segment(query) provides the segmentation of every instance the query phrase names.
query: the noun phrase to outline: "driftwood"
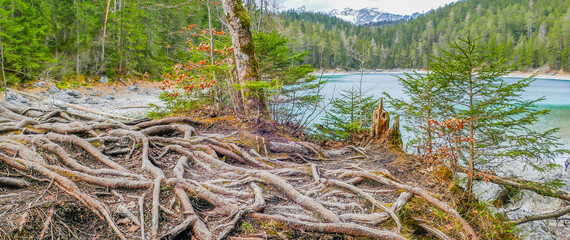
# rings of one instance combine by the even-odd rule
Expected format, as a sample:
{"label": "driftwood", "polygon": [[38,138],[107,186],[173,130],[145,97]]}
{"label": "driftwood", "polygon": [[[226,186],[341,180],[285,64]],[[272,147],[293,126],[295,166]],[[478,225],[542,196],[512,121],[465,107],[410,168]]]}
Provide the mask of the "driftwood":
{"label": "driftwood", "polygon": [[[406,239],[399,232],[404,226],[396,214],[414,196],[423,198],[430,204],[458,220],[462,226],[453,236],[467,235],[471,239],[478,239],[471,227],[456,211],[421,188],[404,184],[386,170],[376,169],[369,171],[341,161],[353,156],[368,156],[363,149],[351,147],[338,151],[326,151],[310,143],[296,142],[274,142],[263,140],[263,155],[256,154],[260,143],[248,144],[234,135],[200,134],[204,121],[182,117],[121,123],[109,120],[90,119],[60,111],[28,110],[0,104],[4,129],[0,129],[0,163],[4,168],[25,173],[27,183],[18,185],[25,188],[38,179],[52,179],[54,185],[94,213],[118,239],[173,239],[189,233],[196,239],[223,239],[240,232],[240,224],[245,218],[282,223],[285,229],[328,234],[339,234],[376,239]],[[354,184],[369,179],[406,191],[398,196],[398,191],[373,189]],[[282,162],[275,158],[294,159],[300,157],[311,163]],[[57,210],[45,228],[58,224]],[[0,218],[0,229],[12,230],[9,224],[4,224]],[[381,202],[379,195],[386,195],[381,199],[398,199],[394,202]],[[111,199],[101,196],[116,196]],[[40,236],[41,231],[32,237]]]}

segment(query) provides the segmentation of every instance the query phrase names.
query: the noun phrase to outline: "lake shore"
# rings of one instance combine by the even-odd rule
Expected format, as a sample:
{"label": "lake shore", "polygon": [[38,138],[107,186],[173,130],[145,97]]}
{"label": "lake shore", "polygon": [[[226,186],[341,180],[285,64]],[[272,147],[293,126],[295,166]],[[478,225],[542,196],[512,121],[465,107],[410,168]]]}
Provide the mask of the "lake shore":
{"label": "lake shore", "polygon": [[[533,78],[540,79],[544,79],[559,80],[570,81],[570,73],[562,71],[535,71],[518,71],[512,72],[505,77],[520,78],[525,78],[530,76],[533,74],[537,75]],[[428,73],[426,69],[391,69],[389,70],[367,70],[363,72],[366,74],[399,74],[416,72],[422,74]],[[312,74],[318,77],[322,74],[323,76],[338,75],[347,75],[360,74],[361,72],[356,70],[352,71],[339,70],[329,69],[324,70],[317,70]]]}

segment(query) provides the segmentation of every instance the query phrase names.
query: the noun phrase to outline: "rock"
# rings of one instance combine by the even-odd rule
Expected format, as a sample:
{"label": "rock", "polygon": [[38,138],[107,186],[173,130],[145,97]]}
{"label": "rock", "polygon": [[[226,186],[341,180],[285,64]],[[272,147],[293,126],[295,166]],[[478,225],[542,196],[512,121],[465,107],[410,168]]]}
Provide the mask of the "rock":
{"label": "rock", "polygon": [[[533,221],[518,225],[517,227],[520,231],[516,232],[517,236],[524,240],[534,240],[538,239],[545,240],[557,240],[556,236],[551,232],[546,221],[541,220],[539,221]],[[530,215],[536,214],[525,206],[522,207],[515,211],[506,214],[509,219],[519,219],[525,216]]]}
{"label": "rock", "polygon": [[52,94],[57,93],[60,91],[59,88],[55,87],[57,86],[53,86],[47,91]]}
{"label": "rock", "polygon": [[473,193],[474,195],[479,201],[488,202],[498,199],[501,193],[504,189],[500,186],[496,184],[489,182],[488,183],[483,181],[474,181],[473,188]]}
{"label": "rock", "polygon": [[96,100],[91,97],[87,97],[85,100],[85,103],[95,105],[100,104],[100,102]]}
{"label": "rock", "polygon": [[135,82],[133,86],[131,87],[126,87],[126,89],[130,91],[137,92],[139,91],[138,85],[139,84]]}
{"label": "rock", "polygon": [[80,92],[72,90],[66,90],[65,92],[69,95],[74,97],[77,98],[81,98],[82,96],[82,94]]}
{"label": "rock", "polygon": [[103,97],[103,99],[108,100],[114,100],[115,98],[116,97],[111,95],[107,95]]}
{"label": "rock", "polygon": [[553,211],[563,207],[563,201],[557,198],[546,197],[538,194],[534,192],[526,190],[523,190],[523,197],[520,202],[520,205],[530,210],[531,211],[536,213]]}
{"label": "rock", "polygon": [[44,81],[40,81],[35,83],[32,85],[36,88],[43,88],[47,87],[47,83]]}
{"label": "rock", "polygon": [[101,75],[100,81],[101,83],[105,83],[105,84],[109,82],[109,80],[107,76],[103,75],[102,77]]}
{"label": "rock", "polygon": [[114,91],[118,91],[119,90],[115,87],[113,87]]}
{"label": "rock", "polygon": [[54,99],[53,101],[53,105],[63,110],[67,110],[68,107],[64,101],[58,99]]}
{"label": "rock", "polygon": [[70,103],[75,104],[77,101],[74,96],[71,95],[66,92],[63,92],[63,91],[52,95],[53,98],[59,100],[60,100],[66,103]]}
{"label": "rock", "polygon": [[89,96],[98,96],[102,94],[102,92],[98,91],[94,91],[90,93]]}
{"label": "rock", "polygon": [[9,102],[19,104],[29,104],[29,101],[24,97],[17,93],[12,92],[8,92],[6,100]]}

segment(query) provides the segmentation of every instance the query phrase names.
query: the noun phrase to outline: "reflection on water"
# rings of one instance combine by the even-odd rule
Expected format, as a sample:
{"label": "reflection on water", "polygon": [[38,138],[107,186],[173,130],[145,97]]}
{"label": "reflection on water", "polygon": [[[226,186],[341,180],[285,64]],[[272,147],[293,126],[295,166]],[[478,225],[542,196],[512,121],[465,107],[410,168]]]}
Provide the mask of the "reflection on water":
{"label": "reflection on water", "polygon": [[[537,129],[542,130],[546,130],[552,128],[560,128],[559,136],[566,149],[570,149],[570,81],[545,79],[538,79],[530,85],[522,95],[523,99],[536,99],[544,96],[546,99],[538,104],[538,107],[552,110],[549,115],[540,118],[536,125]],[[398,98],[409,99],[403,92],[396,76],[405,77],[401,74],[375,73],[364,75],[362,83],[362,90],[364,95],[372,95],[378,98],[382,96],[382,92],[387,92],[393,97]],[[358,89],[360,84],[360,74],[355,74],[351,75],[344,75],[324,76],[330,80],[321,92],[328,99],[338,95],[344,90],[353,88]],[[521,78],[505,78],[508,82],[513,82]],[[557,161],[561,163],[570,156],[565,156]]]}

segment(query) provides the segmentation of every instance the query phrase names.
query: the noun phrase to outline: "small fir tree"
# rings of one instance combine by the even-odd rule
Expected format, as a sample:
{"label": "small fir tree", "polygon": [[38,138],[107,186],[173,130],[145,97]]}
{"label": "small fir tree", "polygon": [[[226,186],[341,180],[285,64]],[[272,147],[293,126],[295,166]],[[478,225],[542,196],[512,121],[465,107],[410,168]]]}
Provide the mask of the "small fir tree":
{"label": "small fir tree", "polygon": [[424,75],[414,72],[413,74],[405,73],[403,77],[397,77],[404,93],[410,97],[410,101],[407,102],[401,99],[394,98],[384,91],[384,94],[388,102],[398,114],[404,118],[402,124],[405,131],[413,133],[408,141],[408,146],[416,148],[419,154],[427,156],[432,156],[435,152],[434,146],[435,144],[435,128],[433,121],[440,116],[445,111],[446,105],[441,103],[443,102],[437,93],[443,88],[444,84],[438,81],[439,79],[430,72]]}
{"label": "small fir tree", "polygon": [[[553,129],[543,132],[537,130],[532,126],[540,116],[548,114],[549,110],[538,108],[536,104],[544,98],[528,100],[522,98],[521,93],[535,80],[531,77],[512,82],[505,80],[504,76],[510,72],[512,68],[504,64],[504,60],[497,61],[498,52],[478,43],[469,34],[467,38],[451,43],[451,51],[444,51],[441,57],[432,58],[429,66],[432,72],[426,77],[416,78],[422,81],[429,79],[435,80],[433,88],[414,88],[418,85],[423,87],[425,83],[403,83],[411,98],[411,102],[394,101],[394,106],[402,110],[412,110],[416,106],[430,106],[427,104],[437,102],[437,117],[422,112],[406,116],[422,122],[431,118],[440,120],[435,122],[438,126],[454,124],[454,140],[450,142],[457,151],[455,157],[468,167],[468,176],[467,191],[471,192],[473,183],[473,174],[475,167],[485,170],[498,170],[506,164],[523,164],[542,171],[558,166],[553,163],[554,158],[567,151],[560,148],[559,138],[554,135],[559,129]],[[424,135],[424,142],[432,141],[429,134]],[[432,104],[427,112],[435,113]],[[438,136],[439,141],[444,141],[443,136]],[[425,96],[430,96],[427,101]]]}
{"label": "small fir tree", "polygon": [[[347,142],[355,142],[360,134],[369,132],[372,122],[372,114],[376,107],[378,100],[373,98],[373,96],[361,96],[359,90],[353,88],[348,90],[343,90],[339,97],[332,98],[330,109],[325,115],[320,123],[315,126],[319,136],[323,137],[325,139],[330,139]],[[365,116],[361,120],[360,116]]]}

